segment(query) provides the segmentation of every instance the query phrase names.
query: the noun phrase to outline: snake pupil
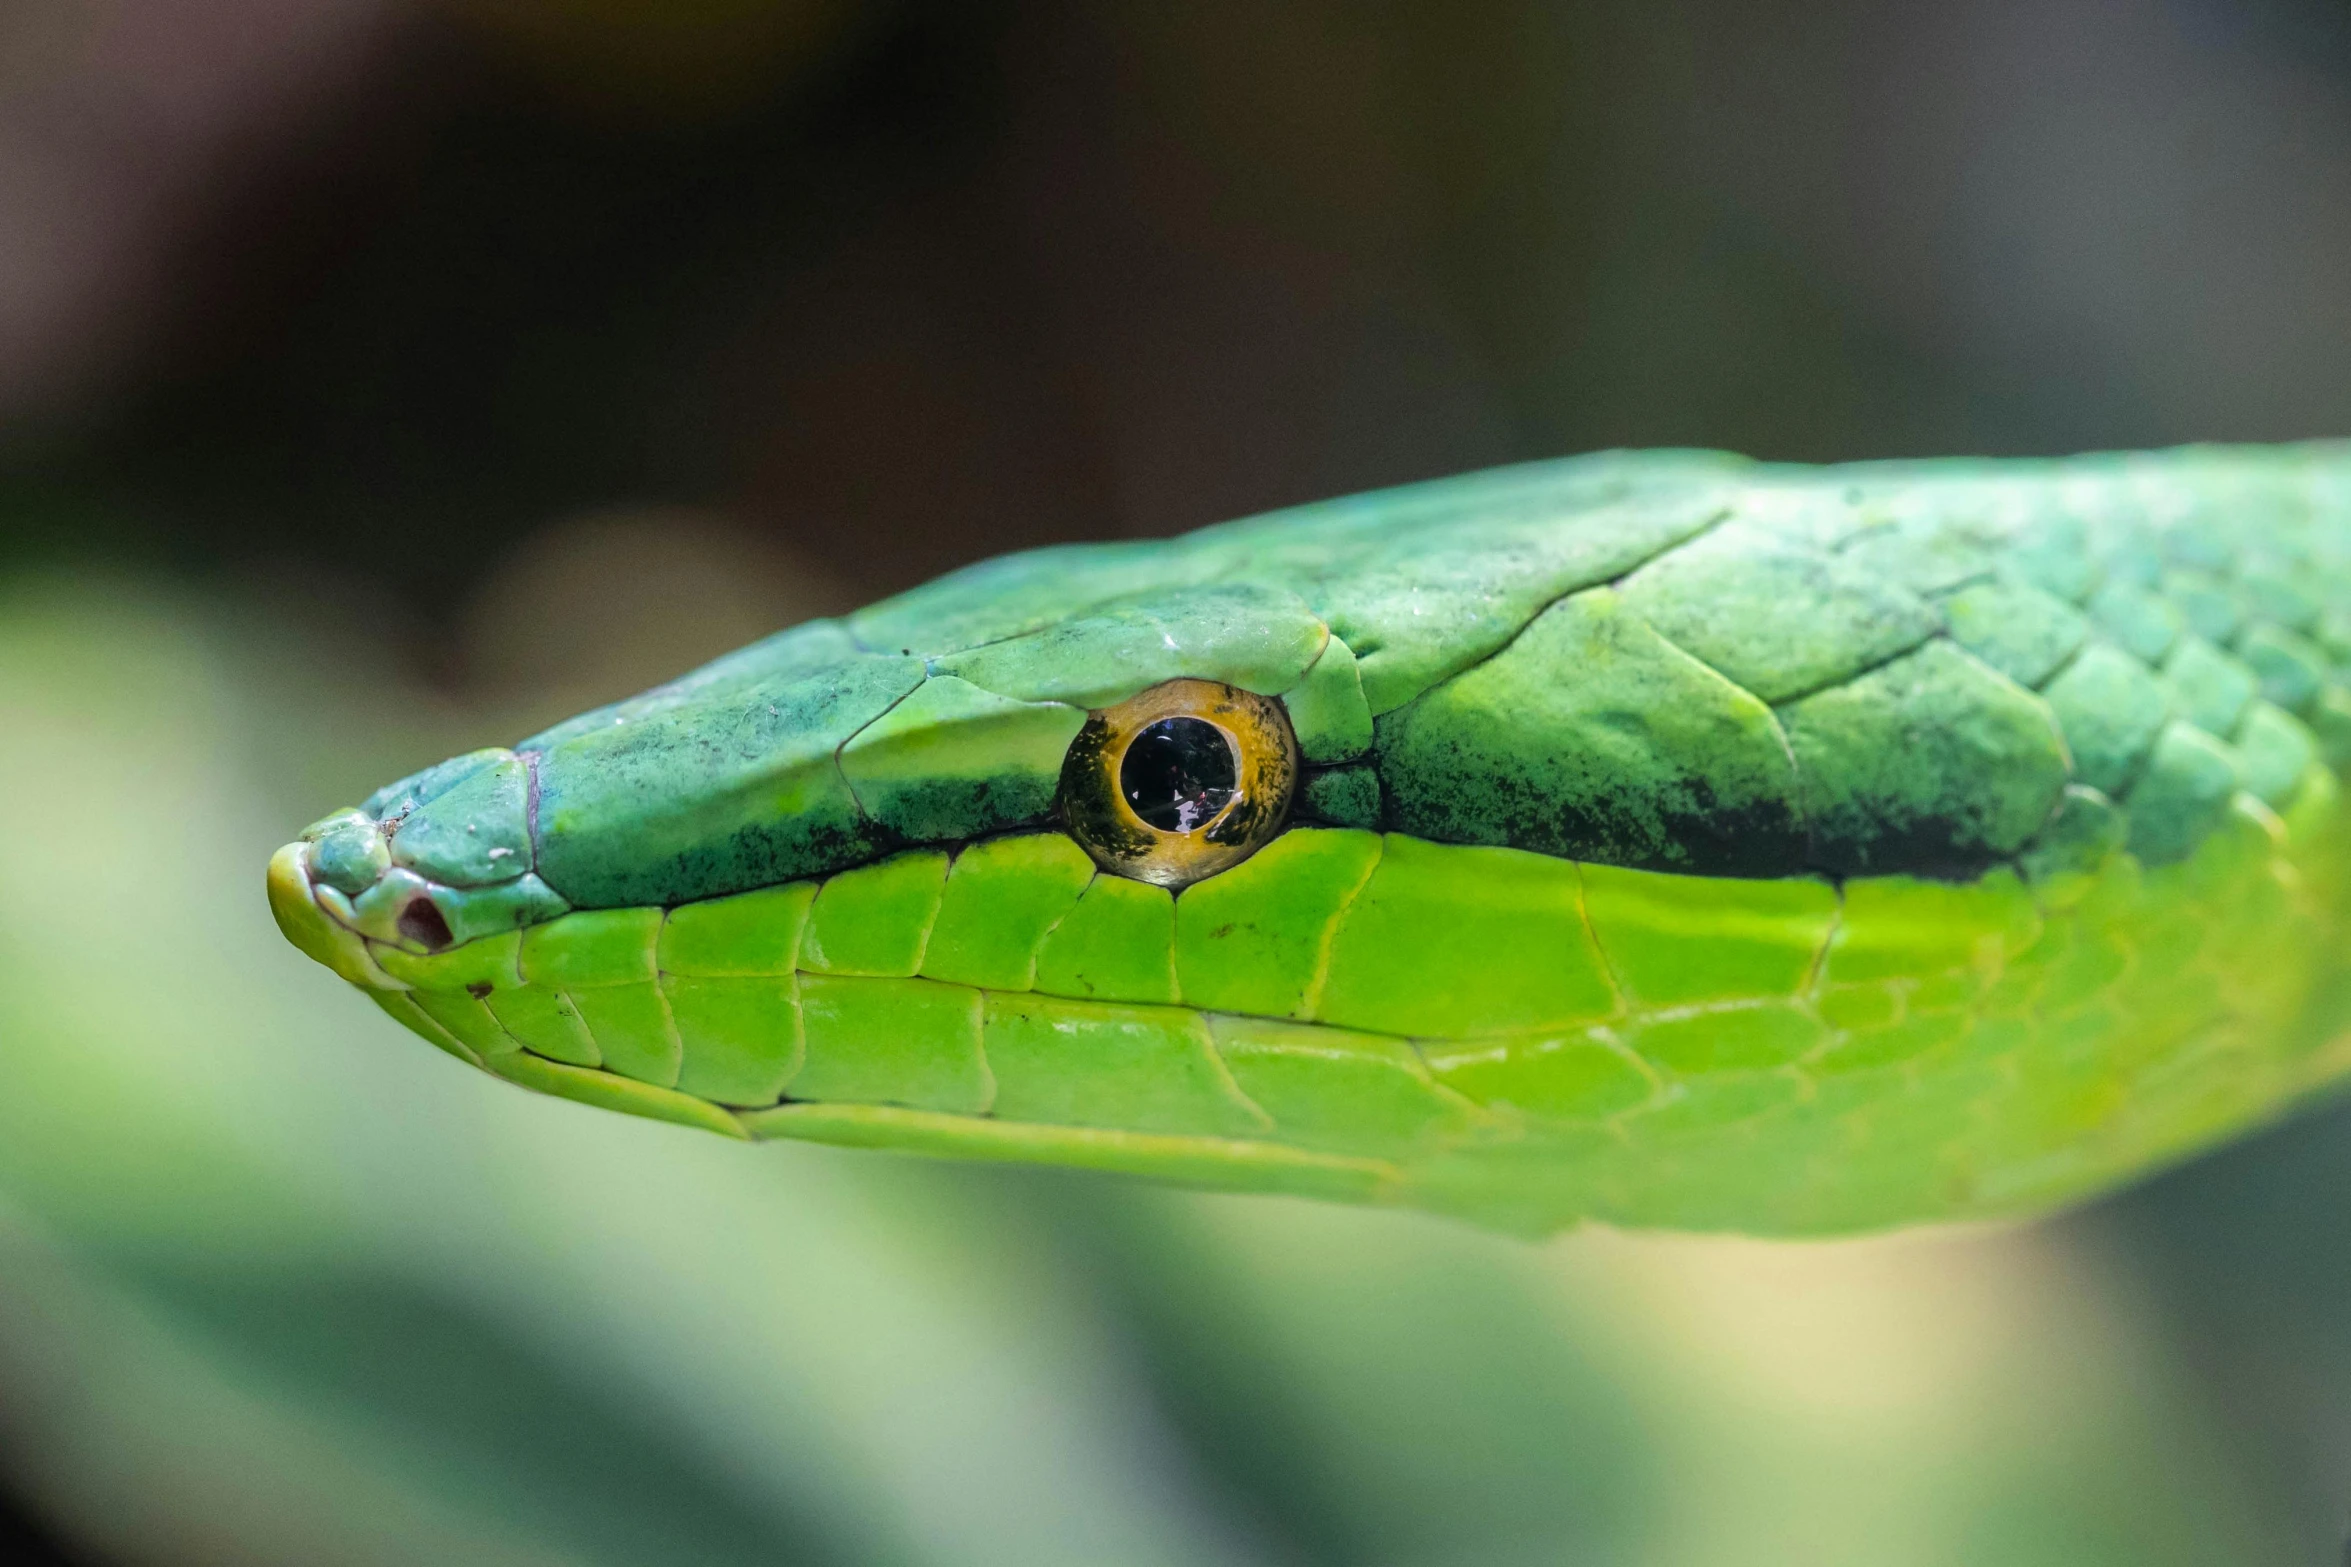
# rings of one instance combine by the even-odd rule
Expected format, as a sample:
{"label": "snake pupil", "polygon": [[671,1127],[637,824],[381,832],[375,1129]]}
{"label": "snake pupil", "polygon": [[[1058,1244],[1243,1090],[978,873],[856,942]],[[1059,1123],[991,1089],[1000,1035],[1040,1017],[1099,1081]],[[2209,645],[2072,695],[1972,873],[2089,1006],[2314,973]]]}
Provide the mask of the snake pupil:
{"label": "snake pupil", "polygon": [[1135,815],[1149,825],[1165,832],[1192,833],[1215,819],[1238,793],[1238,761],[1231,741],[1220,727],[1201,719],[1180,716],[1160,719],[1137,733],[1125,752],[1119,768],[1120,788]]}

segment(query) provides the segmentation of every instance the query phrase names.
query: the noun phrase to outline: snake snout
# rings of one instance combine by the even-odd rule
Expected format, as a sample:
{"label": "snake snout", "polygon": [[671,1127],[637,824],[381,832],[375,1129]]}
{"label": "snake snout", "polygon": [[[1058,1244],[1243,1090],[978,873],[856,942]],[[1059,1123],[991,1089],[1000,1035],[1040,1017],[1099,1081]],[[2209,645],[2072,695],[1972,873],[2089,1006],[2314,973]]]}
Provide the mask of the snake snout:
{"label": "snake snout", "polygon": [[369,971],[383,948],[428,955],[556,917],[570,908],[533,870],[527,821],[527,762],[510,752],[491,752],[464,758],[465,768],[445,767],[435,790],[411,790],[388,804],[371,799],[368,808],[339,811],[315,824],[283,853],[285,887],[272,887],[282,915],[331,927],[318,940],[351,943]]}

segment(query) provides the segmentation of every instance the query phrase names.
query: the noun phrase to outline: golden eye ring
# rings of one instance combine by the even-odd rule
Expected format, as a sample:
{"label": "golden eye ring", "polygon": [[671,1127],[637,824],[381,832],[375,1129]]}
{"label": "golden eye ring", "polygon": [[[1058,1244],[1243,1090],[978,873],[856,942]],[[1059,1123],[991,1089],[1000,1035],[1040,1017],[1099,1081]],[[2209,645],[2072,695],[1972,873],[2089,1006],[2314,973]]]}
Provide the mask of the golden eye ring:
{"label": "golden eye ring", "polygon": [[1067,751],[1059,788],[1063,823],[1103,870],[1170,888],[1180,888],[1242,862],[1281,830],[1297,775],[1296,742],[1280,702],[1212,681],[1176,678],[1093,714]]}

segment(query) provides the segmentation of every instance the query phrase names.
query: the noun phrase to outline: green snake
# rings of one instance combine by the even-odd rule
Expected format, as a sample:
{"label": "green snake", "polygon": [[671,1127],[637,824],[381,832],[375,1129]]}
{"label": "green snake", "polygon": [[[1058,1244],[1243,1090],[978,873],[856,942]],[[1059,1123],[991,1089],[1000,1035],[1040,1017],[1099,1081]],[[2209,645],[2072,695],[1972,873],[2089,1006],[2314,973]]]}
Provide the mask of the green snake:
{"label": "green snake", "polygon": [[1798,467],[1701,452],[1598,453],[1339,499],[1155,541],[1056,547],[983,562],[848,616],[789,628],[645,694],[420,772],[311,827],[270,861],[269,899],[291,941],[447,1053],[528,1088],[727,1134],[1088,1167],[1196,1185],[1422,1208],[1525,1234],[1586,1222],[1796,1234],[2033,1212],[2094,1192],[2274,1116],[2351,1068],[2341,768],[2351,761],[2351,445]]}

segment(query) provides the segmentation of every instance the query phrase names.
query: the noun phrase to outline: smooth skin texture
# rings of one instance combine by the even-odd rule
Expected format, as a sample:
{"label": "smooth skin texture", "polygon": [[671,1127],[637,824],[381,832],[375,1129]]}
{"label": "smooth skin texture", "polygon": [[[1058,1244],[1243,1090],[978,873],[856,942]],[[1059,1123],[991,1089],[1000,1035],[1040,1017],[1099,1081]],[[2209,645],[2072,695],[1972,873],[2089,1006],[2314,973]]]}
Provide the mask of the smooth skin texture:
{"label": "smooth skin texture", "polygon": [[[1057,548],[985,562],[844,619],[795,627],[632,700],[425,771],[319,823],[271,860],[269,898],[287,936],[442,1050],[528,1088],[729,1134],[1097,1168],[1198,1185],[1420,1207],[1531,1235],[1584,1221],[1789,1234],[2037,1212],[2110,1186],[2275,1116],[2351,1070],[2340,769],[2351,760],[2351,447],[2314,446],[1799,468],[1702,453],[1596,454],[1343,499],[1151,543]],[[1277,702],[1301,770],[1290,806],[1239,864],[1173,887],[1103,869],[1071,833],[1055,780],[1087,721],[1174,681],[1213,682]]]}

